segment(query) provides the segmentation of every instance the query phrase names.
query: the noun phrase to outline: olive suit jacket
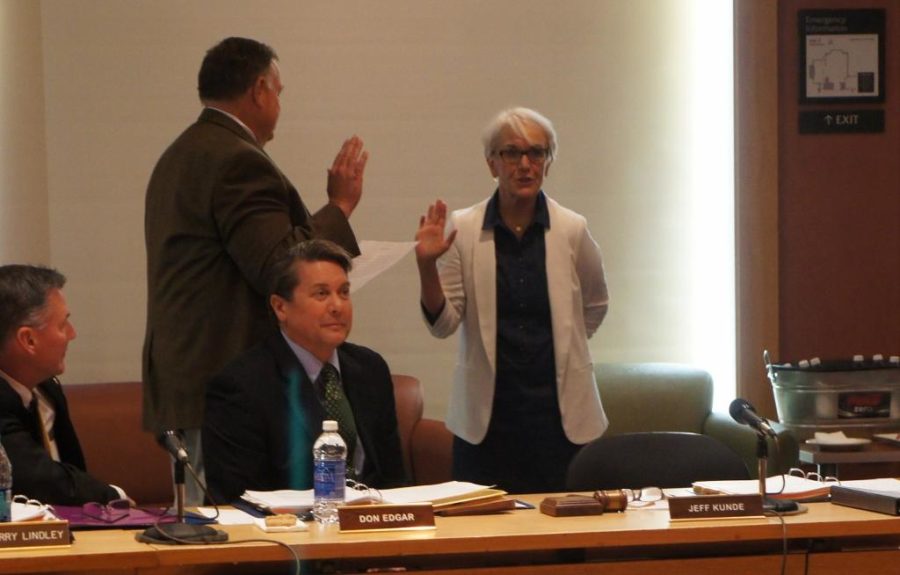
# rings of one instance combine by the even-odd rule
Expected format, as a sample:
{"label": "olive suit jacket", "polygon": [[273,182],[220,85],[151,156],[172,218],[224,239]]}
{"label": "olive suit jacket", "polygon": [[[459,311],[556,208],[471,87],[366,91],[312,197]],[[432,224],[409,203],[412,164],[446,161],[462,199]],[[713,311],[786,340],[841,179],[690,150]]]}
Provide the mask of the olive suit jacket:
{"label": "olive suit jacket", "polygon": [[206,107],[197,121],[179,136],[161,156],[151,176],[146,195],[145,238],[147,257],[147,320],[142,363],[144,429],[155,433],[177,428],[199,428],[202,422],[205,383],[231,360],[263,338],[274,325],[268,307],[268,274],[274,261],[292,244],[313,237],[333,240],[355,256],[360,252],[349,223],[339,208],[328,205],[311,216],[293,186],[247,130],[224,113]]}

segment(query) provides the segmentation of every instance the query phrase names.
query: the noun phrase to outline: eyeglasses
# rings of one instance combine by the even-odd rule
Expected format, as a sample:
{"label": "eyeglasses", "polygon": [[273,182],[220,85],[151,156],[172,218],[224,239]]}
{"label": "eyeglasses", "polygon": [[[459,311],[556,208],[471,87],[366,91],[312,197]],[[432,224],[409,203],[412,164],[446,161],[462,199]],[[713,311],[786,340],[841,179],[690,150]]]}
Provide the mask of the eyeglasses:
{"label": "eyeglasses", "polygon": [[522,157],[527,156],[530,163],[535,164],[543,164],[546,160],[549,154],[549,150],[541,147],[533,147],[526,150],[522,150],[517,148],[507,148],[495,152],[506,164],[513,165],[521,163]]}
{"label": "eyeglasses", "polygon": [[840,484],[840,480],[838,478],[831,476],[823,476],[816,472],[806,472],[799,468],[790,468],[787,474],[788,475],[819,482],[826,483],[835,483]]}
{"label": "eyeglasses", "polygon": [[637,507],[648,506],[658,501],[665,499],[665,494],[661,488],[657,487],[645,487],[638,489],[622,489],[628,502],[629,506]]}
{"label": "eyeglasses", "polygon": [[104,504],[93,502],[85,503],[82,507],[82,512],[84,516],[108,523],[114,523],[128,516],[130,508],[130,501],[126,499],[116,499]]}

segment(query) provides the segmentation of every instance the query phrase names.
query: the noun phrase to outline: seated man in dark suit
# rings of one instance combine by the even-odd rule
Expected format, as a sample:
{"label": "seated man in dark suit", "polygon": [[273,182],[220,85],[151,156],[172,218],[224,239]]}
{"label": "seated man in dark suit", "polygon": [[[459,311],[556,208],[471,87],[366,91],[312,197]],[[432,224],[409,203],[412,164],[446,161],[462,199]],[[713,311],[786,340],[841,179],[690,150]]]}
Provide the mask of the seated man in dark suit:
{"label": "seated man in dark suit", "polygon": [[345,250],[328,240],[311,240],[295,245],[274,268],[270,302],[280,329],[233,361],[207,385],[202,451],[210,495],[217,504],[234,501],[246,490],[308,489],[312,487],[312,446],[322,429],[322,419],[338,419],[326,404],[321,374],[338,372],[340,388],[353,414],[340,423],[340,431],[348,445],[348,470],[355,469],[357,479],[371,487],[382,488],[406,485],[390,370],[384,359],[373,350],[345,342],[353,323],[348,274],[352,261]]}
{"label": "seated man in dark suit", "polygon": [[126,496],[120,489],[87,474],[83,454],[74,428],[70,419],[66,400],[56,376],[64,371],[67,345],[77,335],[69,319],[69,313],[62,290],[66,278],[56,270],[28,265],[0,265],[0,440],[10,459],[13,471],[13,493],[25,495],[47,504],[78,505],[88,502],[104,503]]}

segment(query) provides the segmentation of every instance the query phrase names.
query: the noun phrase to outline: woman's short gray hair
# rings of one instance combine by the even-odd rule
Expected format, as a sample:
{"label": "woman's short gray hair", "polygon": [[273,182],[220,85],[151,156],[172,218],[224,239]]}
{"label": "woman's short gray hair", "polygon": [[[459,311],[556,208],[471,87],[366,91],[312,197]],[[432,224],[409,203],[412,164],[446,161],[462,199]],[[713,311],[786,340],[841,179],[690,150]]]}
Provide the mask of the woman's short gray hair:
{"label": "woman's short gray hair", "polygon": [[530,123],[539,126],[544,132],[547,138],[549,156],[547,166],[551,163],[557,154],[558,144],[556,132],[551,121],[537,111],[523,107],[515,107],[502,111],[488,124],[483,133],[482,137],[485,159],[489,158],[496,150],[496,146],[502,132],[507,128],[520,137],[525,137],[525,126]]}

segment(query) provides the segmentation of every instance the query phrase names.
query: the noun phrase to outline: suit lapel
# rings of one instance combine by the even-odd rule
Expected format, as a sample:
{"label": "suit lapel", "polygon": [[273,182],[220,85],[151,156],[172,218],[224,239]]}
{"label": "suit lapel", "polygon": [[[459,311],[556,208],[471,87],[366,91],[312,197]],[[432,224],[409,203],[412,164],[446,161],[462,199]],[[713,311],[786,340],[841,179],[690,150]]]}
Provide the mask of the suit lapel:
{"label": "suit lapel", "polygon": [[283,413],[284,423],[287,484],[289,488],[298,489],[309,488],[312,475],[312,446],[321,429],[323,415],[321,407],[315,395],[313,385],[300,362],[285,341],[281,333],[277,330],[267,339],[266,344],[273,356],[281,384],[279,392],[275,397],[280,401],[272,407],[274,418]]}
{"label": "suit lapel", "polygon": [[578,280],[571,275],[571,250],[567,241],[567,235],[562,228],[563,223],[558,216],[555,203],[548,198],[547,203],[551,227],[545,233],[546,269],[549,301],[551,310],[551,319],[557,378],[558,383],[564,380],[560,375],[566,371],[569,346],[573,331],[572,302],[572,282]]}

